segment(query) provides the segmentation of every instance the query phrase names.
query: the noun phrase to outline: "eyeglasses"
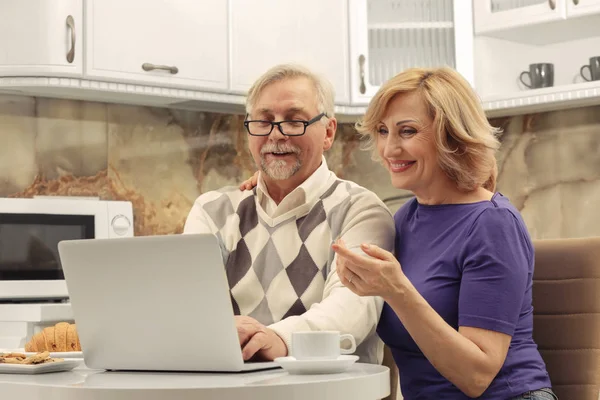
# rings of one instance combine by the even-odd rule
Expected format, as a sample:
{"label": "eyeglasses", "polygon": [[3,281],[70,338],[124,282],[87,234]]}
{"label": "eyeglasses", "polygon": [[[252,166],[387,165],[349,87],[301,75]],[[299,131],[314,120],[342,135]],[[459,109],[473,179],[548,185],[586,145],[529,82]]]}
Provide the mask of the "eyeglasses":
{"label": "eyeglasses", "polygon": [[286,136],[299,136],[304,135],[308,126],[320,120],[321,118],[326,117],[326,113],[321,113],[310,120],[288,120],[276,122],[264,120],[248,120],[244,121],[244,125],[251,136],[269,136],[275,126],[278,126],[280,132]]}

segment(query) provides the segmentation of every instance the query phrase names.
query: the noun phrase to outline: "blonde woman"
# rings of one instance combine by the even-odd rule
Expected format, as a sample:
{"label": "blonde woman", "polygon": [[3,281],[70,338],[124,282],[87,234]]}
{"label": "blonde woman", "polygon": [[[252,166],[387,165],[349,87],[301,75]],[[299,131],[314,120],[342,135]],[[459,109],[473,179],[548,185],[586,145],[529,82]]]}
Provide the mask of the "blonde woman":
{"label": "blonde woman", "polygon": [[532,338],[532,283],[534,252],[527,229],[517,209],[500,193],[495,191],[497,171],[495,153],[499,145],[495,129],[489,125],[475,93],[459,74],[448,68],[406,70],[385,83],[372,100],[358,130],[372,141],[376,155],[388,170],[394,187],[411,191],[416,196],[395,214],[396,234],[395,255],[374,245],[362,244],[366,256],[348,250],[341,241],[332,246],[338,257],[337,269],[342,283],[360,296],[381,296],[385,302],[378,328],[379,335],[391,349],[399,369],[402,392],[405,399],[459,399],[480,397],[487,399],[556,399],[544,363]]}

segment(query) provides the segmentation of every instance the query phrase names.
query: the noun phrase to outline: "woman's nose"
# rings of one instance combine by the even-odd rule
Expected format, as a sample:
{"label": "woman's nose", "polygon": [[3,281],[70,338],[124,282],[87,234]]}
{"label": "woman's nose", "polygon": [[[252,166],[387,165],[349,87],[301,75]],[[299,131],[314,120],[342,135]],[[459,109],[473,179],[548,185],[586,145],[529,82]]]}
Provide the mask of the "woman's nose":
{"label": "woman's nose", "polygon": [[386,140],[385,147],[384,145],[383,153],[384,157],[391,157],[392,155],[396,156],[402,152],[402,148],[399,142],[396,140],[392,138],[388,137]]}

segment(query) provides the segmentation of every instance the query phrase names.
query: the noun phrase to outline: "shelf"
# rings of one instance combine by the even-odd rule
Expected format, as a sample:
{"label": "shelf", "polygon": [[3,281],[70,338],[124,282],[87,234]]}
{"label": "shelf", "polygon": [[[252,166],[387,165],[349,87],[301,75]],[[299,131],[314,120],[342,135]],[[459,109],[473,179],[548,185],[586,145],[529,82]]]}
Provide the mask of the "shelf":
{"label": "shelf", "polygon": [[[46,77],[0,77],[0,94],[7,94],[40,97],[60,98],[87,101],[94,101],[123,104],[175,108],[196,111],[243,114],[245,113],[245,96],[233,94],[205,92],[189,90],[100,81],[72,78]],[[355,107],[347,105],[336,105],[335,112],[344,115],[354,116],[363,114],[366,107]]]}
{"label": "shelf", "polygon": [[206,111],[221,110],[225,112],[244,113],[244,96],[238,95],[196,91],[191,90],[99,81],[74,78],[50,77],[0,77],[0,92],[32,96],[49,97],[139,105],[155,106],[188,109],[202,109]]}
{"label": "shelf", "polygon": [[489,117],[513,115],[529,113],[550,111],[560,109],[588,106],[600,104],[600,81],[587,82],[525,91],[498,95],[489,96],[482,98],[483,107]]}
{"label": "shelf", "polygon": [[419,30],[442,29],[450,29],[454,28],[454,23],[450,21],[443,21],[441,22],[425,22],[403,23],[374,23],[368,24],[368,29],[371,30]]}
{"label": "shelf", "polygon": [[519,43],[542,46],[599,36],[600,14],[587,15],[572,17],[555,21],[548,21],[524,25],[490,28],[475,31],[475,35],[481,37],[491,37]]}
{"label": "shelf", "polygon": [[[244,96],[228,94],[210,93],[185,90],[94,81],[70,78],[34,77],[10,77],[0,79],[0,93],[104,102],[176,108],[210,112],[235,113],[244,113]],[[489,96],[482,98],[483,107],[489,117],[513,115],[600,104],[600,81],[582,83]],[[341,121],[353,121],[367,110],[365,106],[336,105],[335,111]]]}

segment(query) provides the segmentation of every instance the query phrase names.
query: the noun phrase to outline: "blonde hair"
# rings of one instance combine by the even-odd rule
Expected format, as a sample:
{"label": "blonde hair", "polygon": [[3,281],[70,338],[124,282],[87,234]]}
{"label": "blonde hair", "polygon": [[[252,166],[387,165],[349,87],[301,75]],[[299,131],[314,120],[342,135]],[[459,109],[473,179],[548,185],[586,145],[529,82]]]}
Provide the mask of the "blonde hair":
{"label": "blonde hair", "polygon": [[246,104],[246,112],[251,113],[256,101],[264,89],[269,85],[276,82],[287,79],[300,78],[307,78],[315,85],[317,108],[320,113],[325,113],[328,118],[334,117],[334,99],[335,95],[333,87],[330,82],[303,66],[295,64],[281,64],[271,68],[258,78],[249,90],[247,95]]}
{"label": "blonde hair", "polygon": [[415,92],[420,94],[426,103],[435,128],[435,141],[438,152],[438,161],[441,168],[457,185],[459,190],[471,191],[481,186],[490,191],[496,191],[497,166],[495,154],[500,145],[497,136],[501,131],[490,125],[481,106],[479,99],[466,80],[458,72],[446,67],[429,69],[414,68],[405,70],[383,84],[371,101],[362,120],[355,125],[358,132],[367,137],[368,145],[373,149],[377,133],[377,129],[391,101],[398,95]]}

